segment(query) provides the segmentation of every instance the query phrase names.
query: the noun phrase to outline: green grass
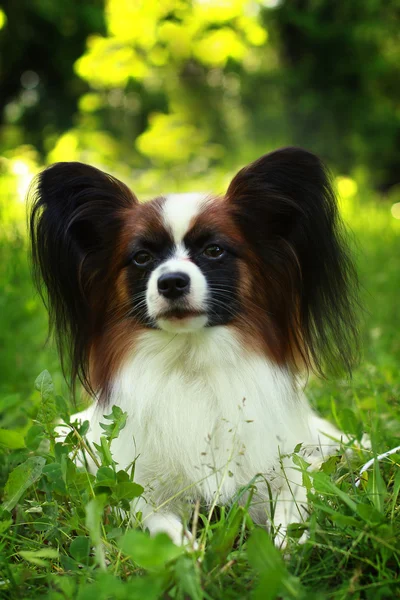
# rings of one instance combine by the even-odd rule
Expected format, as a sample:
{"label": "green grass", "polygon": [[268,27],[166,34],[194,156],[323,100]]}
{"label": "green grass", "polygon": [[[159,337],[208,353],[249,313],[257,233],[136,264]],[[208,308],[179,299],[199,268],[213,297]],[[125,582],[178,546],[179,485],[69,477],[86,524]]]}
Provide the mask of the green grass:
{"label": "green grass", "polygon": [[[114,432],[105,431],[104,446],[96,476],[78,470],[67,454],[80,444],[71,438],[67,447],[54,443],[53,416],[67,413],[67,405],[56,393],[66,394],[55,351],[44,345],[46,334],[46,314],[31,286],[25,238],[9,226],[0,241],[1,262],[0,267],[0,484],[3,503],[0,515],[0,597],[11,599],[146,599],[159,598],[228,599],[232,598],[375,599],[400,597],[400,503],[400,454],[373,466],[357,489],[355,481],[360,465],[374,455],[400,444],[400,313],[399,304],[400,276],[400,223],[391,217],[389,204],[362,194],[362,200],[344,205],[344,215],[353,228],[365,310],[362,328],[364,356],[351,381],[311,380],[307,396],[323,415],[336,422],[340,428],[359,438],[364,430],[371,436],[373,451],[348,458],[343,452],[325,462],[320,472],[304,478],[309,487],[310,516],[306,524],[310,537],[304,545],[297,544],[298,528],[294,528],[285,556],[274,547],[268,535],[253,525],[244,507],[216,508],[212,514],[202,509],[194,523],[201,548],[192,554],[172,545],[164,535],[151,539],[139,529],[128,529],[124,512],[130,499],[141,492],[129,473],[119,472],[112,460],[112,437],[118,433],[121,415],[114,414]],[[46,368],[52,373],[54,384],[46,374],[33,386],[37,375]]]}

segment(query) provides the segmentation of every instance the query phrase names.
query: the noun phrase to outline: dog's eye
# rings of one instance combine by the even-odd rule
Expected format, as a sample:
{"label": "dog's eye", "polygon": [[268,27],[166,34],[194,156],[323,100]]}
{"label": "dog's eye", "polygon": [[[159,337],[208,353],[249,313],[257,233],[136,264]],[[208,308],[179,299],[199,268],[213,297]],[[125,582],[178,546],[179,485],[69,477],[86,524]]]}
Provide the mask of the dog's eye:
{"label": "dog's eye", "polygon": [[221,246],[214,244],[206,247],[203,252],[204,255],[209,258],[216,259],[221,258],[225,253],[225,251]]}
{"label": "dog's eye", "polygon": [[138,266],[146,266],[152,262],[153,261],[153,257],[149,252],[145,251],[138,251],[133,257],[133,262]]}

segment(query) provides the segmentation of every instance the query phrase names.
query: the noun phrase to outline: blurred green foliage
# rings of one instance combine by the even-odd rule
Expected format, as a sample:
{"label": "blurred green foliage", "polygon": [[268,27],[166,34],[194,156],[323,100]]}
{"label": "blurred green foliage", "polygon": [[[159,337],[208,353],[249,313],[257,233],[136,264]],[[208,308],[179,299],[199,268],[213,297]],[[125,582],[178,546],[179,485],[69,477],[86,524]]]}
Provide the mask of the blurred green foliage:
{"label": "blurred green foliage", "polygon": [[400,0],[358,0],[346,1],[314,0],[104,0],[3,0],[0,16],[0,148],[4,157],[35,155],[36,163],[75,159],[97,164],[131,180],[139,193],[156,194],[196,185],[205,188],[212,174],[222,187],[225,179],[216,175],[277,146],[296,143],[315,151],[340,173],[365,178],[384,191],[400,181],[400,79],[397,72],[400,59]]}

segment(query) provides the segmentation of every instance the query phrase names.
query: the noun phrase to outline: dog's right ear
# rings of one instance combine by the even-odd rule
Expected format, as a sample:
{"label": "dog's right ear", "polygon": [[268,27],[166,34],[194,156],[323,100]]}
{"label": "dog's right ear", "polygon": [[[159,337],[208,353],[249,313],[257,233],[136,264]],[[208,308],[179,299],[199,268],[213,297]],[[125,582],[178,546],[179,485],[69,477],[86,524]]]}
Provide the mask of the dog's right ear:
{"label": "dog's right ear", "polygon": [[90,344],[96,328],[96,315],[100,315],[104,309],[105,295],[116,267],[118,243],[124,221],[137,206],[137,200],[127,186],[115,178],[91,166],[76,162],[55,163],[40,173],[34,182],[30,193],[31,209],[29,222],[32,248],[34,279],[49,311],[50,327],[54,328],[64,371],[71,371],[72,381],[78,376],[88,388],[86,365]]}

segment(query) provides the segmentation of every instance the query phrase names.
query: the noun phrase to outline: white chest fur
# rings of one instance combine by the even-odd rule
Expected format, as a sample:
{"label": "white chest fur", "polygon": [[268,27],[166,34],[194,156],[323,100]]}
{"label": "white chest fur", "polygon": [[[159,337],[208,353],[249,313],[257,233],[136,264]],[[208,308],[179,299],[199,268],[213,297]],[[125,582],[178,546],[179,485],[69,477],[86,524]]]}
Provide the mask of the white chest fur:
{"label": "white chest fur", "polygon": [[[184,488],[189,496],[201,496],[210,501],[216,491],[225,502],[241,485],[245,485],[257,473],[267,474],[279,469],[279,455],[292,452],[298,442],[310,443],[310,434],[308,424],[311,411],[288,372],[273,365],[264,358],[244,351],[234,332],[227,327],[215,327],[192,334],[175,335],[160,331],[150,331],[143,334],[115,380],[111,396],[111,403],[120,406],[128,415],[127,425],[113,445],[114,456],[120,467],[125,468],[137,457],[135,480],[156,490],[154,501],[161,501]],[[105,412],[104,407],[95,411],[94,421],[98,421]],[[100,432],[92,421],[92,438],[96,438]]]}

